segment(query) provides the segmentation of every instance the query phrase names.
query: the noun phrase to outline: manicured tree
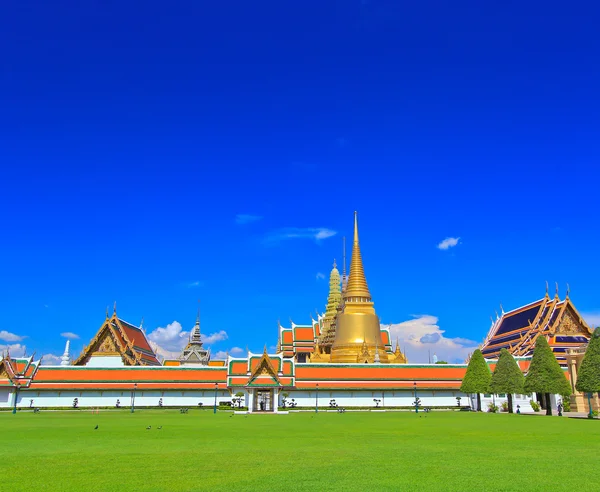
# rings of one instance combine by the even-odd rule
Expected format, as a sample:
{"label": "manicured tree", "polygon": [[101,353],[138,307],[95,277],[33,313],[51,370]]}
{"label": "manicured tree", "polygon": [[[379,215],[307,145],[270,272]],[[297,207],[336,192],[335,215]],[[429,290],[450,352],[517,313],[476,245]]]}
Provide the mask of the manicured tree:
{"label": "manicured tree", "polygon": [[570,395],[571,391],[570,385],[566,378],[564,373],[544,336],[540,334],[537,338],[530,366],[525,381],[524,390],[526,393],[537,392],[545,394],[546,406],[546,415],[552,416],[552,412],[550,394]]}
{"label": "manicured tree", "polygon": [[583,393],[587,393],[589,408],[589,417],[592,418],[591,394],[600,391],[600,327],[597,327],[594,332],[589,342],[582,362],[578,371],[577,378],[576,389]]}
{"label": "manicured tree", "polygon": [[466,372],[461,385],[461,391],[468,394],[477,393],[477,411],[481,411],[481,398],[480,394],[488,392],[492,374],[480,350],[478,349],[473,352]]}
{"label": "manicured tree", "polygon": [[507,349],[501,349],[499,358],[492,376],[490,387],[490,391],[495,394],[506,393],[508,397],[508,412],[513,414],[513,394],[518,393],[523,393],[524,381],[524,377],[516,361]]}

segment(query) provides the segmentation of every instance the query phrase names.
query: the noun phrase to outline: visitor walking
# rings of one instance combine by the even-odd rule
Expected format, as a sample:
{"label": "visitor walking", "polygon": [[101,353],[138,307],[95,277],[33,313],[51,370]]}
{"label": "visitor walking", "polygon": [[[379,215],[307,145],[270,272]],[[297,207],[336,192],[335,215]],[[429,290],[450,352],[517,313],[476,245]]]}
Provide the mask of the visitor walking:
{"label": "visitor walking", "polygon": [[562,416],[563,405],[561,400],[558,404],[557,408],[558,412],[558,416]]}

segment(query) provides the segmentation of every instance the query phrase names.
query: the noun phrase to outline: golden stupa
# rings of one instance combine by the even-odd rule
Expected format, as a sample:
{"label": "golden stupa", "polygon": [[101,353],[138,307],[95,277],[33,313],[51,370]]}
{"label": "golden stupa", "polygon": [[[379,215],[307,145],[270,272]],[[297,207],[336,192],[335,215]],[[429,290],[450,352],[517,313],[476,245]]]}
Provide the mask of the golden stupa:
{"label": "golden stupa", "polygon": [[346,287],[343,293],[343,309],[337,316],[335,339],[331,348],[330,362],[335,363],[388,363],[390,357],[387,353],[381,335],[379,318],[376,314],[365,276],[362,261],[359,242],[357,213],[355,211],[354,220],[354,235],[350,271]]}

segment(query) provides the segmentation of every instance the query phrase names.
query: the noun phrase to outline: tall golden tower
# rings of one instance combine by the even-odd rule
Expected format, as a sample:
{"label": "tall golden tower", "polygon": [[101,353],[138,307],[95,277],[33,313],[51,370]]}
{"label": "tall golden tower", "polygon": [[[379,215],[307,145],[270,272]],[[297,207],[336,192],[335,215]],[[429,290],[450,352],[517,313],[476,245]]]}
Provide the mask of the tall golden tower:
{"label": "tall golden tower", "polygon": [[331,363],[354,363],[375,362],[375,352],[382,363],[388,362],[388,356],[381,338],[380,323],[375,311],[364,273],[359,243],[357,214],[355,211],[354,222],[354,235],[350,271],[345,291],[343,293],[343,311],[337,315],[336,337],[331,350]]}
{"label": "tall golden tower", "polygon": [[342,295],[340,285],[340,275],[334,259],[333,268],[330,273],[329,292],[328,300],[325,314],[322,320],[321,333],[319,340],[319,346],[322,352],[329,354],[335,337],[335,319],[338,312],[338,308],[342,299]]}

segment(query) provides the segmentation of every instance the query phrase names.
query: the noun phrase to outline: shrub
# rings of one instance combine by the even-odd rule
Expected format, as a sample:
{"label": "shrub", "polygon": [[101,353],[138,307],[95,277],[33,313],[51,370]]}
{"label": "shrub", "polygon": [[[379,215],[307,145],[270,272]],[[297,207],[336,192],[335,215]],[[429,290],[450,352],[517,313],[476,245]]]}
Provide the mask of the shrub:
{"label": "shrub", "polygon": [[506,412],[508,412],[509,408],[508,401],[503,401],[501,405],[501,411]]}
{"label": "shrub", "polygon": [[498,406],[496,405],[492,402],[488,403],[488,410],[486,410],[490,413],[497,413],[498,411]]}
{"label": "shrub", "polygon": [[532,409],[536,412],[539,412],[540,410],[540,406],[536,401],[530,400],[530,405]]}
{"label": "shrub", "polygon": [[568,396],[564,396],[562,399],[563,408],[563,412],[569,412],[571,411],[570,406],[570,397]]}

